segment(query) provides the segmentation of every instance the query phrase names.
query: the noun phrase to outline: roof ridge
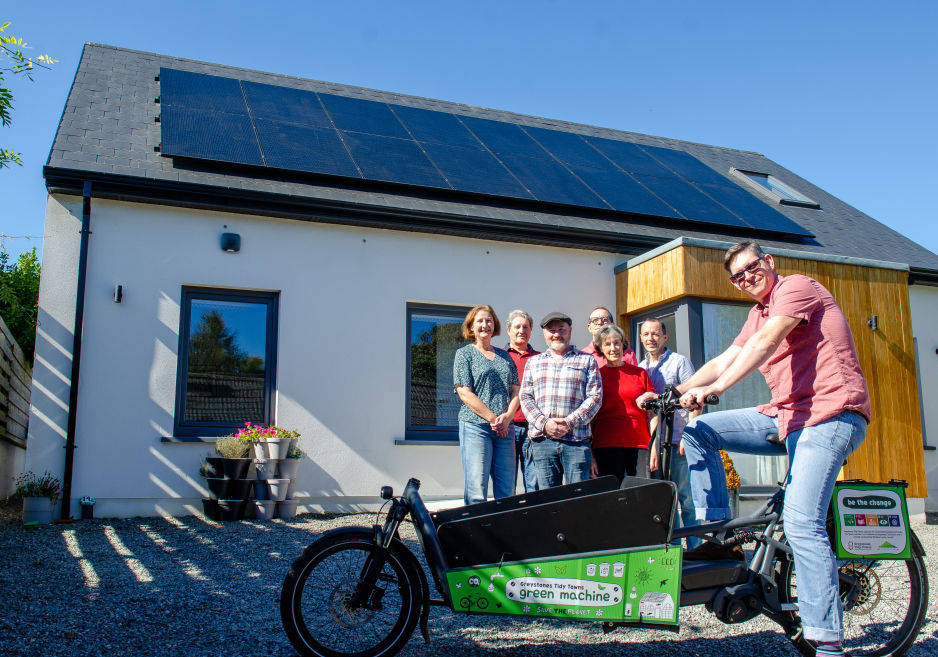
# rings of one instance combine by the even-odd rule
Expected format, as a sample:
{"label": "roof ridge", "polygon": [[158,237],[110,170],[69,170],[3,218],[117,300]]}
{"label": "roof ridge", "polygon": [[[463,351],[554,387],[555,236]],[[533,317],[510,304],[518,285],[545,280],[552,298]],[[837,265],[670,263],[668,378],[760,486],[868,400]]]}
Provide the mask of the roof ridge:
{"label": "roof ridge", "polygon": [[86,46],[100,47],[123,52],[134,53],[202,65],[208,65],[231,70],[271,76],[303,82],[330,85],[347,89],[391,95],[413,100],[444,104],[476,111],[495,112],[534,121],[569,127],[582,128],[627,136],[634,136],[680,144],[685,144],[731,152],[738,152],[765,157],[764,153],[708,144],[605,127],[525,114],[508,110],[504,110],[396,92],[309,78],[304,78],[265,71],[172,56],[92,42],[85,42]]}

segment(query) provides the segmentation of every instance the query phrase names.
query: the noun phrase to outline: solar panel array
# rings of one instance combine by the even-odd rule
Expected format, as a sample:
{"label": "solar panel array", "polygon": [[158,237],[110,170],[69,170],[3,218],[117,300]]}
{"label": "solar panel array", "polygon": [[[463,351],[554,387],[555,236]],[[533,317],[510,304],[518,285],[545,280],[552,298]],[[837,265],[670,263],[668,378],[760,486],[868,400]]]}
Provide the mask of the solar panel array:
{"label": "solar panel array", "polygon": [[685,151],[675,150],[394,104],[163,68],[160,73],[162,116],[162,154],[167,155],[537,201],[807,236],[811,233]]}

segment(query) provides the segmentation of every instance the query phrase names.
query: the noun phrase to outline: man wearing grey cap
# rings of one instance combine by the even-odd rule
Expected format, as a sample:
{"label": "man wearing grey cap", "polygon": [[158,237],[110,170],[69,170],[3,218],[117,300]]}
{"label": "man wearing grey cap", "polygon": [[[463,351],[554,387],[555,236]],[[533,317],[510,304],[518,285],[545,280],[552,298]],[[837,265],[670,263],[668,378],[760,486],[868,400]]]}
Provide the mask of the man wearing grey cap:
{"label": "man wearing grey cap", "polygon": [[567,484],[589,479],[591,459],[589,444],[591,436],[590,423],[600,408],[602,400],[602,385],[595,359],[571,345],[572,321],[566,314],[555,312],[547,315],[540,323],[549,350],[530,358],[522,379],[520,395],[522,411],[529,424],[529,433],[539,485],[544,488],[562,485],[565,476]]}

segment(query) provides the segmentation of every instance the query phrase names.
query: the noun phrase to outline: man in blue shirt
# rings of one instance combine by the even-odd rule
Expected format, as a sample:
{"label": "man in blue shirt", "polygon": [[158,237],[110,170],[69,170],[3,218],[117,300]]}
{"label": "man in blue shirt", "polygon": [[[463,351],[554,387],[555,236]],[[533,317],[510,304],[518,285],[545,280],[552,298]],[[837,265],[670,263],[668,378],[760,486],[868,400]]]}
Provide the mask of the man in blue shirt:
{"label": "man in blue shirt", "polygon": [[[666,346],[668,335],[664,322],[656,318],[649,318],[641,324],[640,339],[647,353],[638,366],[646,370],[655,388],[656,393],[661,394],[667,385],[676,386],[690,379],[696,373],[693,365],[686,357],[670,351]],[[690,485],[690,478],[683,443],[679,443],[676,447],[672,447],[670,480],[678,487],[680,506],[680,519],[684,527],[697,525]],[[688,421],[700,413],[700,409],[689,412],[683,409],[675,413],[673,423],[673,436],[679,440]],[[649,461],[652,471],[657,470],[657,442],[650,448]],[[696,548],[703,541],[696,537],[687,537],[688,549]]]}

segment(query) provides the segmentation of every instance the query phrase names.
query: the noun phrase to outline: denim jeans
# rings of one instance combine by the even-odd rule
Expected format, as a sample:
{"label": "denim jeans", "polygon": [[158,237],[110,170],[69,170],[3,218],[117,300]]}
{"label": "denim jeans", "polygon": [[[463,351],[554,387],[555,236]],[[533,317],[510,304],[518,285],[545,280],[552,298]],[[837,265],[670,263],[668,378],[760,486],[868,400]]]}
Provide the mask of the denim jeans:
{"label": "denim jeans", "polygon": [[[691,488],[690,475],[687,463],[687,457],[678,453],[677,447],[672,447],[670,467],[671,473],[670,480],[677,486],[679,499],[678,515],[675,519],[674,527],[689,527],[697,525],[695,510]],[[688,549],[692,549],[701,545],[702,539],[690,536],[686,538]]]}
{"label": "denim jeans", "polygon": [[761,455],[784,455],[787,451],[791,465],[787,481],[783,517],[785,534],[792,548],[798,577],[799,610],[806,638],[817,641],[842,641],[842,615],[837,568],[825,527],[826,518],[835,483],[845,458],[862,444],[867,429],[866,419],[854,412],[846,411],[822,423],[790,433],[782,446],[767,442],[765,437],[778,431],[777,421],[751,408],[711,413],[697,417],[685,428],[683,437],[691,479],[691,485],[698,519],[714,520],[729,517],[725,471],[718,450]]}
{"label": "denim jeans", "polygon": [[515,425],[515,450],[522,479],[526,493],[533,492],[539,490],[536,467],[535,467],[531,450],[531,440],[528,434],[528,426],[524,425],[523,426]]}
{"label": "denim jeans", "polygon": [[464,474],[464,503],[467,505],[486,501],[490,473],[492,478],[494,499],[507,497],[514,494],[516,478],[514,426],[510,427],[508,435],[502,439],[487,424],[483,425],[459,421],[459,430],[460,452]]}
{"label": "denim jeans", "polygon": [[590,475],[591,457],[589,440],[570,442],[540,437],[532,440],[531,447],[533,451],[538,481],[541,488],[548,488],[562,485],[565,475],[567,484],[588,480]]}

